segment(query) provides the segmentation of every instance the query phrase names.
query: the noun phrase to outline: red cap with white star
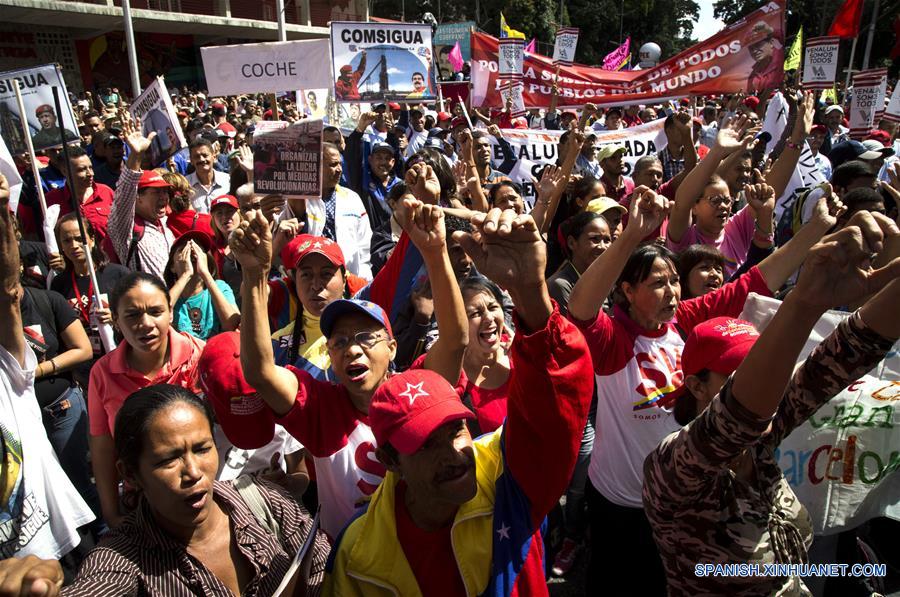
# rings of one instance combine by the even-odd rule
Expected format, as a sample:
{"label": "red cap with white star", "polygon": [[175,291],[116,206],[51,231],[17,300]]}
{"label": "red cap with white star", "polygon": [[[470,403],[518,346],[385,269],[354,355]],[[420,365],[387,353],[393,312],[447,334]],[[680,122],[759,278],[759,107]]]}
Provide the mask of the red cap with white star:
{"label": "red cap with white star", "polygon": [[390,378],[376,390],[369,407],[369,423],[378,445],[390,444],[400,453],[409,455],[419,450],[432,432],[448,422],[461,419],[475,418],[474,414],[464,406],[453,386],[437,373],[424,369],[412,369]]}

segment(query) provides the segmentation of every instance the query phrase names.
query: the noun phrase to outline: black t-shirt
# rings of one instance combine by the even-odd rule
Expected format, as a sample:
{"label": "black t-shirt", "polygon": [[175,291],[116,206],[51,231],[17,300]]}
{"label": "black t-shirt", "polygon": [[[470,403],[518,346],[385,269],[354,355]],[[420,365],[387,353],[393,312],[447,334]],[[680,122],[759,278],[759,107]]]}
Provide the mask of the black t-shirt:
{"label": "black t-shirt", "polygon": [[23,285],[36,288],[45,289],[47,276],[50,270],[49,265],[49,258],[45,243],[34,241],[21,240],[19,243],[20,259],[23,267],[23,275],[22,277]]}
{"label": "black t-shirt", "polygon": [[[95,357],[102,356],[103,352],[98,329],[91,324],[89,317],[85,319],[85,313],[90,314],[91,288],[90,275],[79,276],[75,275],[78,292],[76,292],[73,283],[73,271],[64,271],[55,277],[51,283],[50,288],[64,297],[75,313],[80,318],[91,341]],[[128,274],[132,270],[117,264],[106,264],[97,273],[98,281],[101,295],[109,295],[122,277]],[[104,305],[108,304],[105,299]]]}
{"label": "black t-shirt", "polygon": [[[21,305],[21,312],[26,341],[33,349],[39,362],[46,361],[60,354],[60,349],[68,350],[60,345],[60,335],[77,317],[68,302],[58,292],[26,288]],[[68,372],[53,376],[47,376],[35,381],[35,391],[38,402],[41,407],[47,406],[53,402],[72,385],[72,377]]]}

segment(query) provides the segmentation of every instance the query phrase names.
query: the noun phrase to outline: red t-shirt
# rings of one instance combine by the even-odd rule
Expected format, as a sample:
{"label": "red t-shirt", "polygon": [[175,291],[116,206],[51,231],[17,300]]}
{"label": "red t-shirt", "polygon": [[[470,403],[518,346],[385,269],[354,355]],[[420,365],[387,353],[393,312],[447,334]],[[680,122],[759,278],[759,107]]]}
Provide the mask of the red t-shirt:
{"label": "red t-shirt", "polygon": [[[114,191],[106,185],[94,182],[93,187],[93,194],[81,204],[82,215],[90,222],[96,233],[96,241],[102,244],[107,235],[107,225],[114,197]],[[68,185],[48,192],[45,199],[48,207],[52,205],[60,205],[60,217],[73,211]]]}
{"label": "red t-shirt", "polygon": [[401,479],[395,489],[395,515],[398,540],[416,579],[422,595],[451,597],[467,595],[453,551],[451,536],[452,524],[431,532],[423,530],[416,526],[410,516],[404,501],[406,485]]}

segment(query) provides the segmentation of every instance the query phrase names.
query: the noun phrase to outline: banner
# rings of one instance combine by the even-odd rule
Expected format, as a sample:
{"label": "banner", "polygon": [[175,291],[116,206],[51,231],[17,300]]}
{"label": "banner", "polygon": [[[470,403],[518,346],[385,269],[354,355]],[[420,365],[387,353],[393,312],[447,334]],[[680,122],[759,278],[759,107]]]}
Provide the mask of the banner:
{"label": "banner", "polygon": [[579,33],[579,28],[566,27],[558,29],[556,35],[553,54],[552,58],[554,63],[569,66],[573,66]]}
{"label": "banner", "polygon": [[163,78],[157,77],[129,107],[129,111],[132,117],[142,125],[142,133],[145,137],[155,130],[156,136],[151,144],[149,152],[150,162],[155,166],[162,165],[165,160],[187,145],[183,132],[166,87]]}
{"label": "banner", "polygon": [[605,56],[602,67],[604,70],[619,71],[626,63],[630,58],[630,37],[628,37],[625,42],[613,51]]}
{"label": "banner", "polygon": [[894,85],[893,92],[889,103],[882,118],[891,121],[900,123],[900,82]]}
{"label": "banner", "polygon": [[811,38],[807,41],[802,79],[802,86],[807,89],[828,89],[834,85],[837,71],[840,38],[835,36]]}
{"label": "banner", "polygon": [[524,40],[509,38],[505,38],[498,41],[498,55],[499,73],[501,78],[516,77],[521,76],[524,57]]}
{"label": "banner", "polygon": [[[559,106],[577,107],[589,102],[602,105],[623,105],[658,102],[690,95],[712,95],[777,87],[782,83],[784,57],[783,38],[784,0],[773,0],[710,38],[650,69],[638,71],[611,71],[579,65],[559,67]],[[501,107],[499,66],[497,62],[498,40],[484,33],[472,32],[472,65],[473,105]],[[548,108],[556,69],[550,58],[529,54],[524,59],[524,98],[526,107]]]}
{"label": "banner", "polygon": [[253,93],[272,93],[303,88],[331,87],[331,74],[329,70],[329,42],[324,39],[317,39],[220,46],[201,47],[201,55],[209,96],[220,96]]}
{"label": "banner", "polygon": [[[555,164],[559,156],[559,140],[564,131],[531,129],[510,129],[502,131],[504,139],[509,142],[518,161],[508,176],[522,186],[525,203],[530,210],[536,198],[536,192],[532,178],[538,178],[541,171],[546,164]],[[627,149],[624,158],[626,167],[624,175],[630,175],[634,164],[639,158],[649,155],[655,155],[666,147],[667,141],[663,128],[665,118],[644,124],[613,131],[589,132],[597,137],[596,144],[600,146],[612,143],[621,144]],[[500,145],[492,138],[494,146],[492,154],[492,164],[494,168],[499,168],[506,158],[499,149]]]}
{"label": "banner", "polygon": [[417,102],[436,99],[437,90],[433,70],[431,28],[427,24],[344,22],[331,22],[331,45],[334,93],[337,102],[360,101],[374,102],[390,100],[413,100]]}
{"label": "banner", "polygon": [[470,31],[477,26],[474,21],[444,24],[438,25],[433,40],[438,79],[451,79],[455,71],[451,63],[450,54],[454,47],[458,42],[461,57],[464,62],[471,59]]}
{"label": "banner", "polygon": [[[35,151],[61,146],[61,129],[67,141],[80,141],[75,118],[70,105],[64,80],[58,66],[54,63],[27,69],[0,73],[0,132],[10,152],[15,155],[28,153],[12,79],[18,80],[25,109],[25,118]],[[53,87],[59,88],[60,101],[63,114],[57,114],[54,106]]]}
{"label": "banner", "polygon": [[313,198],[321,198],[322,172],[322,145],[323,121],[319,119],[303,119],[297,122],[291,123],[280,121],[261,121],[257,123],[253,138],[254,168],[254,191],[259,194],[279,194],[292,197]]}
{"label": "banner", "polygon": [[0,173],[6,177],[10,191],[9,206],[10,211],[15,213],[18,205],[23,183],[17,168],[3,138],[0,136]]}
{"label": "banner", "polygon": [[[885,360],[826,403],[805,422],[784,439],[775,454],[777,462],[798,498],[808,509],[816,534],[827,535],[853,528],[872,518],[884,515],[900,521],[900,473],[900,412],[900,358],[898,344]],[[779,300],[750,294],[740,317],[763,329],[780,305]],[[830,310],[819,320],[801,352],[798,363],[806,359],[813,349],[850,314]]]}
{"label": "banner", "polygon": [[884,112],[884,101],[886,86],[887,68],[882,68],[861,71],[853,75],[853,90],[849,116],[850,134],[852,139],[863,140],[868,132],[873,128],[877,112]]}

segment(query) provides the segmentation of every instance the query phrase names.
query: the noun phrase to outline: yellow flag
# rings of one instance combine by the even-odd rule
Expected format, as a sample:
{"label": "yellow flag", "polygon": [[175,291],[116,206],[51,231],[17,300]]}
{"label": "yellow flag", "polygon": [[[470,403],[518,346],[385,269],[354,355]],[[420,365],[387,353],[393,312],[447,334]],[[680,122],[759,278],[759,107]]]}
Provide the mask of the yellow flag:
{"label": "yellow flag", "polygon": [[838,104],[837,97],[836,89],[834,86],[831,88],[823,91],[822,96],[823,101],[827,101],[830,98],[833,104]]}
{"label": "yellow flag", "polygon": [[525,34],[519,31],[510,28],[507,24],[502,12],[500,14],[501,38],[513,38],[526,39]]}
{"label": "yellow flag", "polygon": [[803,46],[803,32],[802,25],[790,48],[784,63],[784,71],[800,69],[801,59],[801,54]]}

